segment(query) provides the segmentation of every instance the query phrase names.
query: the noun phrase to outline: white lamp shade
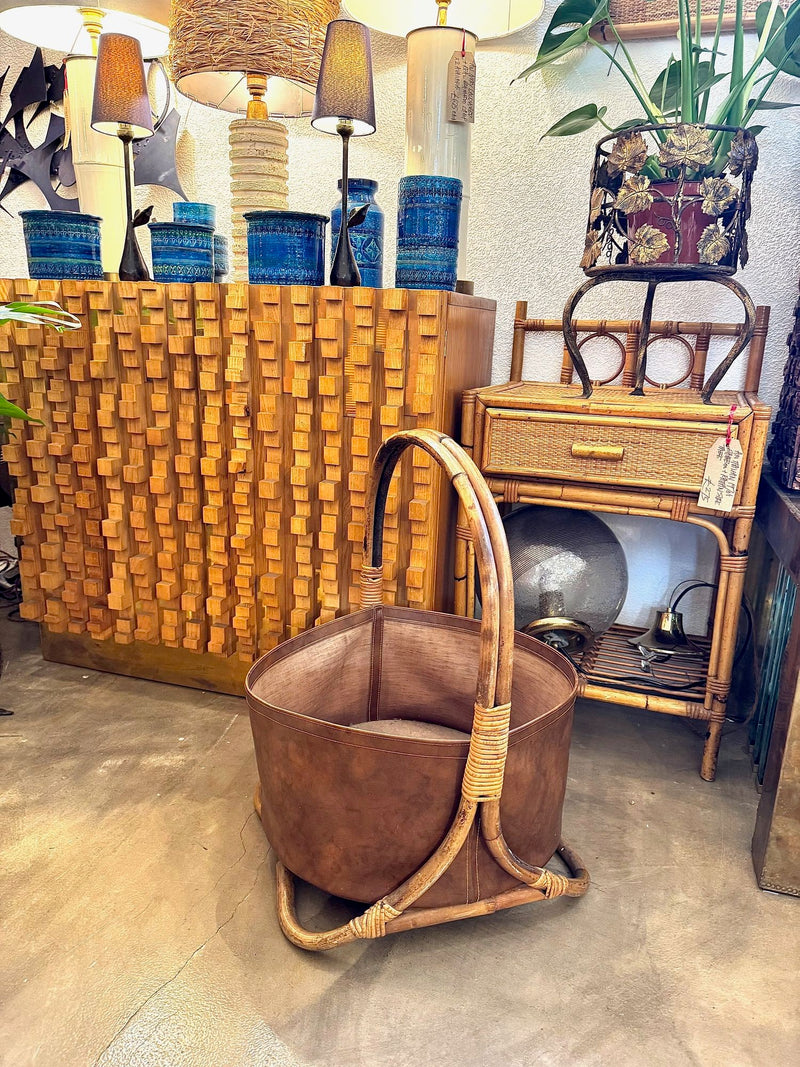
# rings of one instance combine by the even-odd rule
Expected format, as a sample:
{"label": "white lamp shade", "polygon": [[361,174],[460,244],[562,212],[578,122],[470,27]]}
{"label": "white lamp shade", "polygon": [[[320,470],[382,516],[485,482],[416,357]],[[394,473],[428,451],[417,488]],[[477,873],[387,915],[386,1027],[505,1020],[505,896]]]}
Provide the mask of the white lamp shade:
{"label": "white lamp shade", "polygon": [[[245,114],[250,97],[247,86],[246,75],[242,73],[205,71],[184,77],[181,82],[181,94],[205,105],[229,112]],[[267,85],[266,104],[271,118],[296,118],[312,115],[315,94],[310,89],[279,77],[269,77]]]}
{"label": "white lamp shade", "polygon": [[[454,27],[463,27],[471,31],[481,40],[485,40],[505,36],[520,30],[536,21],[544,10],[544,0],[452,0],[447,11],[447,24]],[[435,0],[365,0],[345,0],[342,7],[351,17],[364,23],[372,28],[394,36],[405,36],[412,30],[437,23],[437,5]]]}
{"label": "white lamp shade", "polygon": [[0,29],[14,37],[41,47],[71,54],[92,54],[92,45],[80,11],[80,7],[96,7],[106,13],[103,22],[103,32],[124,34],[139,39],[144,57],[154,58],[166,54],[168,45],[169,0],[102,0],[98,3],[76,3],[72,0],[0,0]]}

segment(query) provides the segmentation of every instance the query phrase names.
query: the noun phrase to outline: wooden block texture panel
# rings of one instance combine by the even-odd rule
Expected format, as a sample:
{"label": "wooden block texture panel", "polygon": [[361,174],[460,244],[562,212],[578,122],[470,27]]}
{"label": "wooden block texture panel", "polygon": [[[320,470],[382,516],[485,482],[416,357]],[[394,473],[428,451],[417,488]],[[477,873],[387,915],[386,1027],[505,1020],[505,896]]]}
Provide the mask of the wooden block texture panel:
{"label": "wooden block texture panel", "polygon": [[[15,436],[4,451],[17,484],[12,531],[22,537],[23,617],[40,622],[49,633],[124,645],[157,645],[249,663],[281,641],[357,607],[368,471],[379,443],[401,428],[432,427],[457,434],[456,397],[489,381],[495,315],[493,302],[448,293],[389,290],[197,284],[2,281],[0,300],[56,300],[83,322],[81,330],[59,334],[42,326],[9,325],[0,331],[0,364],[6,394],[43,424],[15,423]],[[391,490],[385,531],[387,600],[422,608],[450,608],[446,553],[454,521],[448,490],[424,453],[407,456]]]}

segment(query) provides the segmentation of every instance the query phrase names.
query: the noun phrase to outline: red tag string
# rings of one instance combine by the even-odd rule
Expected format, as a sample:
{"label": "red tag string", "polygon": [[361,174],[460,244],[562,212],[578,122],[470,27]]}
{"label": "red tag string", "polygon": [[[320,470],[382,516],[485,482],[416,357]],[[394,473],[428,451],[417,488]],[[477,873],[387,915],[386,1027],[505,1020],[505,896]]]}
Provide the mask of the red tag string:
{"label": "red tag string", "polygon": [[461,52],[463,58],[466,54],[465,45],[465,29],[462,29],[462,41]]}
{"label": "red tag string", "polygon": [[731,407],[729,412],[727,429],[726,440],[726,446],[730,447],[731,443],[733,423],[734,416],[738,406],[734,403]]}

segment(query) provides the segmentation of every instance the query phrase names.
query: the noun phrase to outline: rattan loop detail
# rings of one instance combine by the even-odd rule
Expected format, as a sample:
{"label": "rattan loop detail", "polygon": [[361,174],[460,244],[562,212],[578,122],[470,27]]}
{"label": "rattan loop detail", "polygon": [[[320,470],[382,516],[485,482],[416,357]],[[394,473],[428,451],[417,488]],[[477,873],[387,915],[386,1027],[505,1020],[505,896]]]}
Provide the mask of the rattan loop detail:
{"label": "rattan loop detail", "polygon": [[487,709],[475,705],[471,743],[462,785],[462,794],[466,800],[480,802],[499,799],[501,795],[506,761],[511,703]]}

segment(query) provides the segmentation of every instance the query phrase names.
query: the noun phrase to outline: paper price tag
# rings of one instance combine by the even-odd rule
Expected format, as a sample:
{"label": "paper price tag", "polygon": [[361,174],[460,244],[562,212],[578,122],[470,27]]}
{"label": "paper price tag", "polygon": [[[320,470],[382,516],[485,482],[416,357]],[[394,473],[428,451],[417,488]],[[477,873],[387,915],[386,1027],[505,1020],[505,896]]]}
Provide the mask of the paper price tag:
{"label": "paper price tag", "polygon": [[730,513],[733,506],[743,458],[742,447],[739,441],[733,438],[728,442],[724,436],[715,441],[709,452],[698,502],[703,507]]}
{"label": "paper price tag", "polygon": [[448,121],[462,123],[475,123],[475,97],[476,71],[474,55],[458,49],[450,59],[448,70]]}

